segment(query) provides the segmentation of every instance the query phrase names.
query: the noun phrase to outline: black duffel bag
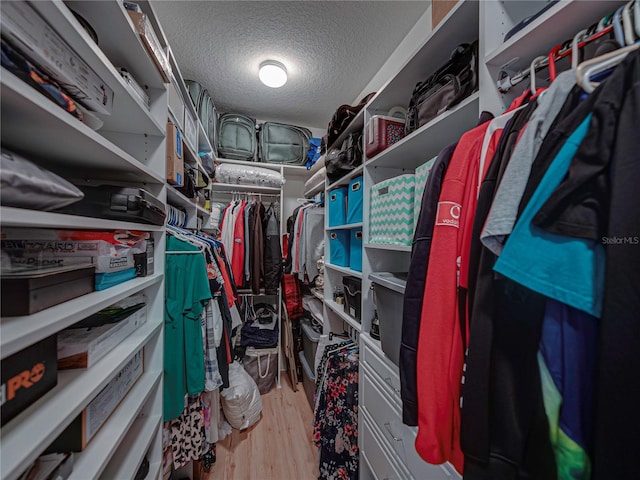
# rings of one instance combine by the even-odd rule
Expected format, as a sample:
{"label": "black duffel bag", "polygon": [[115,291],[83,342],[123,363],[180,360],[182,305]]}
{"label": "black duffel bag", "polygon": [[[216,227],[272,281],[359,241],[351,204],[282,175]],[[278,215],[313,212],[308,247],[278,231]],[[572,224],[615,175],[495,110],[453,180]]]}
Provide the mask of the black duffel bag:
{"label": "black duffel bag", "polygon": [[254,306],[250,305],[245,305],[245,320],[241,330],[240,346],[252,346],[258,348],[267,348],[274,347],[278,345],[279,332],[277,319],[278,315],[276,309],[271,305],[264,303],[259,303]]}
{"label": "black duffel bag", "polygon": [[476,90],[478,85],[478,61],[477,56],[478,47],[477,41],[472,44],[461,44],[453,51],[449,61],[426,79],[415,86],[408,108],[405,126],[405,136],[421,127],[442,113],[463,100]]}
{"label": "black duffel bag", "polygon": [[362,144],[362,132],[358,131],[347,135],[340,149],[331,149],[326,155],[325,159],[326,175],[330,182],[334,182],[362,164],[363,159]]}

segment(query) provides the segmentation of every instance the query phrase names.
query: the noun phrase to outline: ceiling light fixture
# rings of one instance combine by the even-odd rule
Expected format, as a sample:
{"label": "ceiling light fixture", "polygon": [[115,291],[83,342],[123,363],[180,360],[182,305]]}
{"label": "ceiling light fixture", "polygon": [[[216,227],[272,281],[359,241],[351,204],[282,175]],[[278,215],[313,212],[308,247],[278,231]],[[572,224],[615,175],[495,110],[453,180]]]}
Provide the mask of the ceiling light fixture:
{"label": "ceiling light fixture", "polygon": [[287,81],[287,71],[284,65],[279,62],[271,60],[267,60],[260,64],[259,77],[263,84],[272,88],[278,88],[284,85]]}

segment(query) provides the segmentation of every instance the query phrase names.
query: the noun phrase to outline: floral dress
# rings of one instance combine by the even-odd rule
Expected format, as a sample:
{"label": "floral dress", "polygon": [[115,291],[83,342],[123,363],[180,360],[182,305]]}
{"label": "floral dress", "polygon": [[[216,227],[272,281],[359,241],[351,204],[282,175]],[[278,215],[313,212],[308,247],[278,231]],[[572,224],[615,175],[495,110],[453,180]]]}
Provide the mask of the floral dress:
{"label": "floral dress", "polygon": [[314,443],[320,450],[319,480],[357,480],[359,464],[358,437],[358,356],[357,349],[344,349],[332,354],[327,359],[326,368],[316,405],[314,423]]}

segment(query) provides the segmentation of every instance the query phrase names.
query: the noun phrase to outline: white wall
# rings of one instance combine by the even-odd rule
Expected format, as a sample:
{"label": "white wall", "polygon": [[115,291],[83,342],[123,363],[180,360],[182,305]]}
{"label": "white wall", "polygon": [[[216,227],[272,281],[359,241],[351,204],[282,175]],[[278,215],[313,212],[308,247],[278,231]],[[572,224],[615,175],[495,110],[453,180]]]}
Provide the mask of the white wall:
{"label": "white wall", "polygon": [[414,54],[417,49],[422,43],[427,34],[432,30],[432,7],[430,5],[418,20],[414,26],[390,56],[377,73],[355,99],[353,100],[352,105],[356,104],[366,95],[371,92],[380,90],[407,62]]}

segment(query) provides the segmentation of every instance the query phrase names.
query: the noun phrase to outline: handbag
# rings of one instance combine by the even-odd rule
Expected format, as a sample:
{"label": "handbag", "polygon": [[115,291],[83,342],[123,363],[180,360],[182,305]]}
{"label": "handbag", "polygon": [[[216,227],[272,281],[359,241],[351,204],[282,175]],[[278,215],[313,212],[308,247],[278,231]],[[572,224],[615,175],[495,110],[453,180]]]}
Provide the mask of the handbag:
{"label": "handbag", "polygon": [[261,395],[268,393],[272,388],[276,381],[276,377],[278,369],[278,347],[260,349],[252,347],[248,347],[243,358],[243,365],[245,369],[253,379],[257,385]]}
{"label": "handbag", "polygon": [[327,155],[325,159],[326,174],[328,179],[332,182],[337,180],[356,168],[362,164],[363,157],[362,144],[362,131],[349,133],[343,142],[340,149],[332,149]]}
{"label": "handbag", "polygon": [[327,145],[330,146],[335,142],[340,135],[348,126],[370,99],[374,96],[376,92],[372,92],[364,97],[358,104],[354,106],[346,104],[340,105],[334,114],[328,126],[327,135]]}
{"label": "handbag", "polygon": [[412,94],[407,112],[405,126],[405,136],[421,127],[448,109],[459,103],[477,89],[478,82],[477,67],[478,57],[477,53],[478,45],[476,41],[472,44],[460,44],[452,53],[448,62],[422,82],[417,83]]}

